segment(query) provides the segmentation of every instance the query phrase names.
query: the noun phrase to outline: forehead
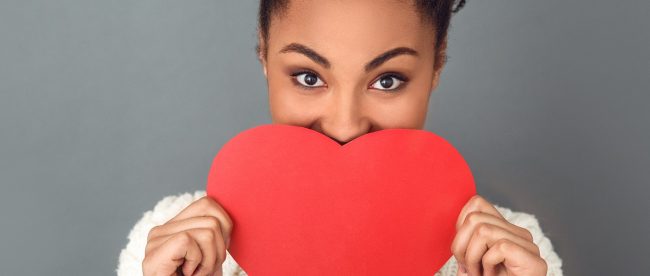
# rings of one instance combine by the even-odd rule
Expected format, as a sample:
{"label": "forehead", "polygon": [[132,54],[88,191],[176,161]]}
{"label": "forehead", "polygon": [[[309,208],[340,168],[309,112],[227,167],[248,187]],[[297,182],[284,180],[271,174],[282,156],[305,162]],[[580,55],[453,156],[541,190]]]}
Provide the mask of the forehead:
{"label": "forehead", "polygon": [[291,0],[287,10],[279,17],[274,17],[271,21],[269,32],[269,49],[273,55],[284,45],[295,42],[306,44],[327,56],[340,57],[347,56],[351,58],[362,56],[367,57],[391,48],[404,46],[418,49],[419,52],[426,53],[426,48],[432,51],[435,40],[433,28],[429,23],[422,21],[411,1],[381,0]]}

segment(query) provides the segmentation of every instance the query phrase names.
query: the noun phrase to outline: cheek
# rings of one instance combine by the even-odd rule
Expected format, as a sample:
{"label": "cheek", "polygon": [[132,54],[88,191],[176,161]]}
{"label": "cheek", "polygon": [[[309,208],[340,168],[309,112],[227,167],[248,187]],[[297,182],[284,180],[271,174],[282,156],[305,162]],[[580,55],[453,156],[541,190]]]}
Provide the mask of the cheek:
{"label": "cheek", "polygon": [[398,95],[392,98],[370,97],[365,101],[364,108],[366,113],[381,129],[390,128],[423,128],[426,119],[431,91],[430,80],[426,78],[418,78],[410,83],[408,87]]}
{"label": "cheek", "polygon": [[273,123],[287,124],[307,127],[312,124],[318,116],[321,107],[316,100],[303,96],[297,95],[296,91],[293,91],[294,88],[283,85],[274,87],[270,82],[269,85],[269,107]]}
{"label": "cheek", "polygon": [[[428,107],[428,97],[422,98],[413,94],[391,99],[387,99],[369,95],[360,99],[359,105],[360,111],[358,115],[370,121],[374,129],[403,128],[419,129],[423,127],[426,118]],[[328,104],[326,100],[321,97],[300,95],[291,88],[283,87],[269,90],[270,108],[271,117],[273,122],[277,123],[308,127],[324,116],[331,115],[332,111],[327,109]]]}
{"label": "cheek", "polygon": [[414,97],[403,97],[398,99],[392,99],[389,101],[376,101],[375,99],[368,101],[368,105],[366,105],[366,113],[369,119],[380,129],[397,128],[413,128],[418,129],[423,127],[426,116],[428,103],[424,100]]}
{"label": "cheek", "polygon": [[271,68],[268,73],[267,79],[268,89],[269,105],[270,113],[273,123],[288,124],[291,120],[291,115],[294,104],[290,98],[287,89],[286,84],[281,81],[279,76],[277,76],[276,71]]}

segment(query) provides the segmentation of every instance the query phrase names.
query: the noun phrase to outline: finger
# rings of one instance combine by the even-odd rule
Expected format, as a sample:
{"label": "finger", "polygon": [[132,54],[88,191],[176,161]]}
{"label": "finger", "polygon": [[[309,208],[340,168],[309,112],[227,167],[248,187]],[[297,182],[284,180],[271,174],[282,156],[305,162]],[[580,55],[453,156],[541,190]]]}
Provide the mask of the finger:
{"label": "finger", "polygon": [[478,212],[472,212],[467,215],[463,225],[458,230],[452,242],[451,250],[461,264],[464,264],[464,260],[465,252],[472,236],[479,225],[484,224],[490,224],[498,226],[507,230],[514,234],[519,236],[522,238],[531,242],[533,241],[532,236],[529,231],[524,228],[515,225],[508,222],[503,219],[494,216],[490,214]]}
{"label": "finger", "polygon": [[[196,229],[208,229],[212,230],[214,238],[213,237],[212,243],[214,243],[217,249],[218,257],[221,262],[225,261],[226,256],[224,251],[227,250],[227,244],[225,244],[224,238],[221,234],[221,232],[219,229],[220,225],[216,225],[218,226],[207,228],[196,228],[185,230],[186,232],[189,231],[191,235]],[[173,233],[165,236],[160,236],[149,240],[146,246],[145,250],[145,254],[150,251],[154,250],[158,247],[165,243],[169,238],[173,237],[177,233]]]}
{"label": "finger", "polygon": [[466,270],[462,270],[464,269],[459,265],[461,264],[458,263],[456,276],[466,276],[468,275]]}
{"label": "finger", "polygon": [[[199,265],[198,270],[193,272],[199,275],[212,275],[220,264],[222,256],[225,258],[225,246],[223,245],[223,241],[214,229],[206,228],[198,228],[196,229],[191,229],[184,232],[189,234],[196,242],[201,250],[202,258]],[[194,275],[192,274],[184,274],[187,275]]]}
{"label": "finger", "polygon": [[533,243],[514,234],[498,226],[490,224],[479,224],[473,233],[464,255],[464,261],[461,261],[472,275],[480,275],[481,267],[481,261],[486,251],[493,246],[498,240],[507,240],[531,252],[531,254],[538,254],[539,252],[537,246]]}
{"label": "finger", "polygon": [[483,223],[487,223],[499,226],[523,238],[532,242],[533,241],[533,237],[531,233],[528,229],[515,225],[511,223],[502,217],[498,217],[488,213],[478,212],[472,212],[467,215],[463,223],[458,229],[457,233],[470,230],[474,228],[479,224]]}
{"label": "finger", "polygon": [[[456,258],[459,264],[465,264],[465,252],[472,236],[475,232],[477,227],[482,224],[490,224],[498,226],[507,230],[514,234],[519,236],[533,244],[533,240],[532,236],[528,230],[510,223],[505,220],[486,213],[476,212],[472,212],[467,216],[463,225],[458,230],[451,244],[451,252]],[[536,245],[534,251],[539,252]]]}
{"label": "finger", "polygon": [[223,270],[221,266],[220,266],[215,273],[214,276],[223,276]]}
{"label": "finger", "polygon": [[224,208],[215,200],[207,196],[204,196],[191,204],[184,209],[171,219],[169,221],[182,220],[190,217],[201,216],[205,216],[209,215],[214,216],[218,218],[221,217],[225,220],[230,220]]}
{"label": "finger", "polygon": [[207,196],[204,196],[191,204],[174,217],[165,224],[186,219],[188,218],[200,216],[211,216],[216,218],[219,220],[224,237],[228,240],[232,231],[233,223],[230,217],[223,207],[215,200]]}
{"label": "finger", "polygon": [[493,205],[485,199],[479,195],[474,195],[463,207],[457,219],[456,225],[456,229],[460,228],[464,221],[467,215],[472,212],[478,212],[487,213],[499,218],[505,219]]}
{"label": "finger", "polygon": [[228,240],[227,235],[222,229],[220,221],[216,218],[211,216],[200,216],[171,222],[152,228],[149,233],[148,242],[145,249],[145,253],[157,247],[173,234],[195,228],[205,228],[216,229],[222,236],[224,240]]}
{"label": "finger", "polygon": [[195,269],[200,263],[202,256],[201,250],[195,240],[187,233],[183,232],[175,235],[166,241],[164,245],[153,251],[144,258],[142,266],[143,266],[143,275],[171,275],[175,273],[178,267],[183,266],[183,271],[185,275],[192,275]]}
{"label": "finger", "polygon": [[158,247],[162,247],[167,246],[167,241],[181,235],[187,235],[196,243],[201,253],[202,257],[198,262],[191,260],[186,260],[182,269],[184,275],[193,275],[191,274],[187,274],[188,271],[202,275],[213,272],[219,263],[219,252],[220,252],[219,248],[223,248],[223,239],[218,238],[218,230],[209,228],[195,228],[181,232],[155,238],[148,243],[152,245],[151,251],[157,250],[154,244],[159,244]]}
{"label": "finger", "polygon": [[504,268],[507,272],[507,275],[546,275],[547,269],[547,264],[541,257],[537,256],[515,243],[509,240],[504,239],[496,242],[485,254],[482,259],[482,263],[484,274],[485,276],[499,275],[500,270]]}

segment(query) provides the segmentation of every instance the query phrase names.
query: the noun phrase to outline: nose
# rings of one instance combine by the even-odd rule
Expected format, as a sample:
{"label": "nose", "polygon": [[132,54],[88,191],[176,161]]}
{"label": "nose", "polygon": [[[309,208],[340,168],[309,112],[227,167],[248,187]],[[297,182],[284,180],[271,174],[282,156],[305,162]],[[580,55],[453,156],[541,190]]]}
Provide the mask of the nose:
{"label": "nose", "polygon": [[318,131],[336,141],[341,145],[345,144],[360,136],[369,132],[371,128],[371,123],[362,109],[360,99],[356,93],[333,93],[327,107],[316,122],[311,128]]}

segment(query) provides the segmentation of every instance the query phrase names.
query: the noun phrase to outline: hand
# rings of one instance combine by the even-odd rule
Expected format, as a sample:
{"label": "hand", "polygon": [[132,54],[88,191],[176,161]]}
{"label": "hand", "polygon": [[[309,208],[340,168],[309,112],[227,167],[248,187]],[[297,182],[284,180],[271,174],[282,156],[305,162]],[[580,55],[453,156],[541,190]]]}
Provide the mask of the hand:
{"label": "hand", "polygon": [[458,275],[467,275],[476,276],[480,275],[495,276],[546,275],[547,269],[547,263],[541,258],[539,249],[533,241],[532,234],[526,229],[510,223],[498,212],[496,208],[481,196],[475,194],[464,206],[459,215],[456,225],[457,232],[451,247],[452,252],[458,262],[459,270]]}
{"label": "hand", "polygon": [[230,244],[230,234],[232,230],[233,224],[230,218],[223,208],[214,200],[206,196],[195,201],[166,223],[152,228],[148,234],[145,255],[142,265],[144,275],[223,275],[221,266],[226,257],[226,250]]}

